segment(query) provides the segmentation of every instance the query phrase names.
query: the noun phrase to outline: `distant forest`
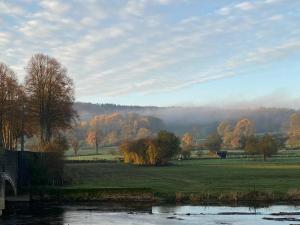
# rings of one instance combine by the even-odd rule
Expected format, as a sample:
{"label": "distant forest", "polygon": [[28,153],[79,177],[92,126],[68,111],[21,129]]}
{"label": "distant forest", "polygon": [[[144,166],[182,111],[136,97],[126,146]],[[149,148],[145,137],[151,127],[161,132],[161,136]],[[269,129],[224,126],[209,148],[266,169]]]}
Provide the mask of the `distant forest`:
{"label": "distant forest", "polygon": [[205,137],[216,130],[220,122],[225,121],[233,123],[243,118],[247,118],[254,122],[256,133],[286,133],[289,125],[289,117],[294,113],[300,113],[296,110],[283,108],[270,108],[248,109],[234,109],[211,107],[166,107],[144,106],[131,106],[111,104],[97,104],[76,102],[73,107],[79,114],[81,121],[86,121],[97,115],[109,114],[117,112],[122,114],[135,113],[142,115],[157,117],[163,121],[165,129],[174,132],[178,135],[182,135],[186,132],[190,132],[197,135],[199,137]]}

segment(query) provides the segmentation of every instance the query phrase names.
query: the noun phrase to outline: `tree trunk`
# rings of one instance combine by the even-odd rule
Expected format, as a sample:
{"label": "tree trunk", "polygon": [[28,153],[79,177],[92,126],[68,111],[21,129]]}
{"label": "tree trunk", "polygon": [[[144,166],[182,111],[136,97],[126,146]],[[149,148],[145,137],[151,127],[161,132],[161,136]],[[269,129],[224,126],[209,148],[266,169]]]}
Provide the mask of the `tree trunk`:
{"label": "tree trunk", "polygon": [[2,124],[2,119],[0,116],[0,150],[4,148],[3,139]]}
{"label": "tree trunk", "polygon": [[98,139],[96,137],[96,153],[98,156],[99,148],[98,143]]}
{"label": "tree trunk", "polygon": [[24,112],[25,108],[23,104],[22,108],[22,112],[21,125],[21,151],[24,151],[24,141],[25,143],[24,138],[24,133],[25,121]]}

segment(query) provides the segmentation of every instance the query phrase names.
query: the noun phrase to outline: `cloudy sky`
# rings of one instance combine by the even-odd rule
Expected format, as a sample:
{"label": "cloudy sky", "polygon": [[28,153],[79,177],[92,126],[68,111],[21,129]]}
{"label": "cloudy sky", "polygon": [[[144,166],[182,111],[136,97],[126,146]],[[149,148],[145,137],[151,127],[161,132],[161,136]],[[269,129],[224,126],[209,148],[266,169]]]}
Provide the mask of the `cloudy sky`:
{"label": "cloudy sky", "polygon": [[147,105],[216,105],[241,103],[258,104],[264,106],[295,106],[300,98],[300,0],[253,0],[249,1],[231,0],[79,0],[66,1],[48,0],[43,1],[25,0],[12,1],[0,0],[0,61],[5,62],[17,73],[21,82],[24,78],[26,65],[31,56],[36,53],[46,53],[56,58],[67,67],[70,75],[75,80],[77,100],[89,102],[108,102],[122,104]]}

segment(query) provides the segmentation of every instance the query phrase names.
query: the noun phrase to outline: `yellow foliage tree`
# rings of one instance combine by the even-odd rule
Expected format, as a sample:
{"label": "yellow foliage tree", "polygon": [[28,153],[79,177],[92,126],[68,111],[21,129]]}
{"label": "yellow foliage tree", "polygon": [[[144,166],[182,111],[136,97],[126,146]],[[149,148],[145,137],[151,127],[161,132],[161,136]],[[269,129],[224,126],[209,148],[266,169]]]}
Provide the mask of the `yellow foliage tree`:
{"label": "yellow foliage tree", "polygon": [[194,145],[194,141],[193,136],[189,133],[188,132],[184,134],[181,140],[181,149],[182,149],[181,153],[184,159],[185,158],[189,158],[191,153],[191,151]]}
{"label": "yellow foliage tree", "polygon": [[288,138],[287,142],[287,146],[291,148],[296,148],[300,147],[300,116],[298,113],[294,113],[290,116],[289,123]]}
{"label": "yellow foliage tree", "polygon": [[238,121],[233,131],[231,142],[232,147],[235,148],[244,148],[245,146],[245,142],[246,138],[254,134],[254,124],[251,120],[247,119],[243,119],[239,121]]}

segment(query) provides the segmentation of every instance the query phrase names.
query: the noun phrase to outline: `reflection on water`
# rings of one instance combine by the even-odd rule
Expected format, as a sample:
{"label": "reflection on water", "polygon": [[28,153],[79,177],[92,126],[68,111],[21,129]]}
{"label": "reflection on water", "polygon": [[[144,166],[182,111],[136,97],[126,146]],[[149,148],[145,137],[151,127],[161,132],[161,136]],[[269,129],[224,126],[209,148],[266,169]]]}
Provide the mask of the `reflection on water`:
{"label": "reflection on water", "polygon": [[77,206],[33,206],[29,207],[15,206],[15,209],[10,211],[10,214],[5,216],[0,219],[0,224],[7,225],[15,225],[19,224],[26,225],[38,225],[42,224],[49,225],[80,225],[84,224],[93,225],[138,225],[142,224],[147,225],[164,225],[168,224],[177,225],[197,225],[201,224],[206,225],[251,225],[255,224],[268,225],[281,225],[300,224],[300,207],[294,206],[274,206],[266,208],[229,207],[219,206],[211,206],[207,207],[203,206],[156,206],[151,208],[138,206],[137,207],[127,206],[121,206],[93,205],[92,204]]}

